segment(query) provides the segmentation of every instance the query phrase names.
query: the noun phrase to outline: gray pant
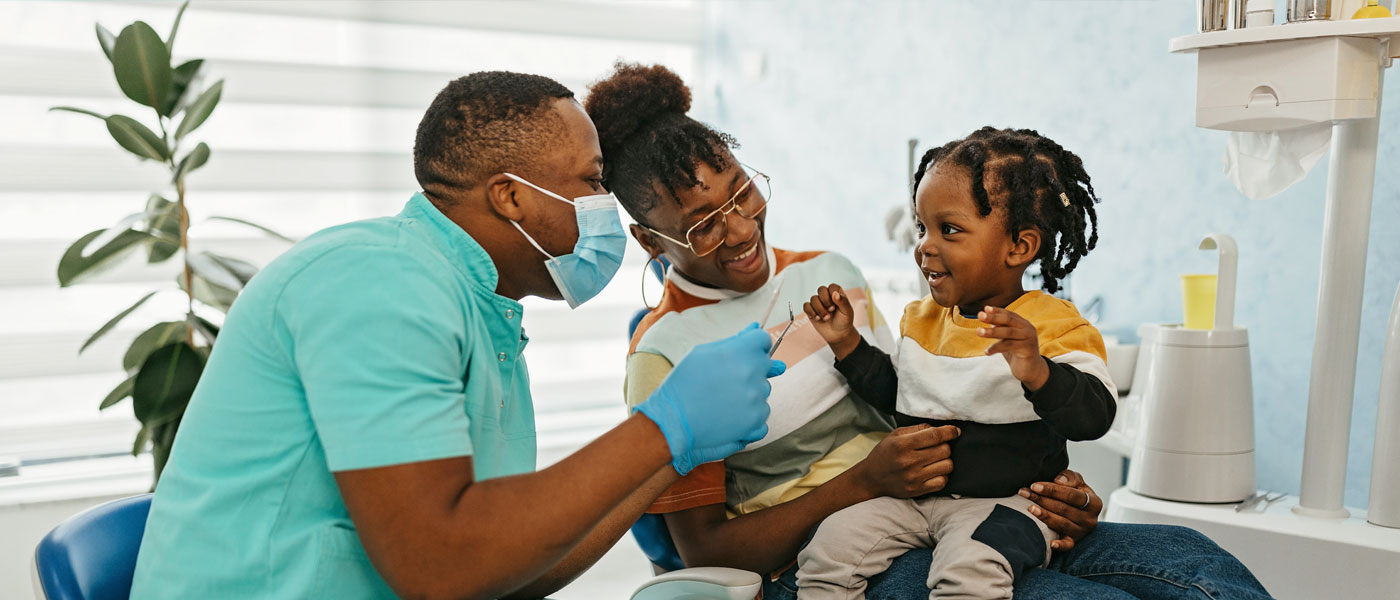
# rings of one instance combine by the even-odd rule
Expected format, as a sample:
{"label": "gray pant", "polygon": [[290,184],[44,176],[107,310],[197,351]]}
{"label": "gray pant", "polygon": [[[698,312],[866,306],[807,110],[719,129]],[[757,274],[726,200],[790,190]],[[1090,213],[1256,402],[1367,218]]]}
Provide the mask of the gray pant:
{"label": "gray pant", "polygon": [[928,579],[930,599],[1011,599],[1014,580],[1026,569],[1046,565],[1050,556],[1049,542],[1059,537],[1042,522],[1028,514],[1029,500],[1016,496],[1005,498],[965,498],[935,497],[913,500],[883,497],[846,508],[828,517],[798,557],[799,598],[803,600],[863,599],[867,579],[884,571],[895,558],[914,548],[935,547]]}

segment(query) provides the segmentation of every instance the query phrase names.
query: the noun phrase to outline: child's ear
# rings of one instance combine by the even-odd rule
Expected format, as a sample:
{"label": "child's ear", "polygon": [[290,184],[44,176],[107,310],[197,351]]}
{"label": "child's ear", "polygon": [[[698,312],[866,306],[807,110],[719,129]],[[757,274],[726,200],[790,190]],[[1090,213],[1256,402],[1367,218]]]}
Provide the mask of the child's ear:
{"label": "child's ear", "polygon": [[1013,238],[1013,244],[1007,256],[1006,261],[1007,266],[1013,268],[1020,268],[1026,266],[1035,259],[1038,254],[1042,240],[1041,233],[1037,228],[1031,227],[1018,231]]}

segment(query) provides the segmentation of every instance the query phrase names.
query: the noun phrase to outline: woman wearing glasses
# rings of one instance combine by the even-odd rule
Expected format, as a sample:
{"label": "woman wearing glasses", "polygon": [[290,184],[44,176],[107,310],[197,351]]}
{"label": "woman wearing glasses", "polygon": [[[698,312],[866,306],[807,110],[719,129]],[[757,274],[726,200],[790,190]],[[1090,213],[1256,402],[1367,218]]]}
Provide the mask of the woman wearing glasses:
{"label": "woman wearing glasses", "polygon": [[[856,310],[856,326],[867,341],[889,352],[894,342],[859,269],[835,252],[790,252],[769,246],[763,229],[773,195],[768,175],[739,162],[731,152],[736,140],[686,116],[691,95],[682,81],[665,67],[619,64],[610,76],[592,86],[585,107],[597,128],[605,160],[604,183],[636,221],[630,232],[654,260],[664,257],[671,264],[662,297],[636,329],[627,364],[626,396],[629,406],[645,400],[688,350],[755,321],[775,335],[786,334],[774,357],[788,364],[787,374],[772,381],[768,435],[722,462],[700,465],[665,492],[647,512],[661,514],[686,566],[728,566],[766,574],[764,599],[795,598],[795,558],[811,532],[829,514],[875,496],[913,497],[940,490],[952,469],[947,444],[958,436],[954,427],[891,429],[891,422],[853,395],[834,368],[830,351],[799,310],[790,312],[822,284],[841,283]],[[1018,579],[1016,598],[1176,598],[1235,597],[1234,591],[1263,592],[1244,566],[1202,535],[1184,528],[1096,523],[1103,503],[1076,473],[1066,470],[1055,482],[1041,482],[1035,514],[1063,536],[1052,545],[1058,551],[1050,566]],[[885,574],[870,580],[869,598],[924,597],[931,552],[916,549],[895,562]]]}

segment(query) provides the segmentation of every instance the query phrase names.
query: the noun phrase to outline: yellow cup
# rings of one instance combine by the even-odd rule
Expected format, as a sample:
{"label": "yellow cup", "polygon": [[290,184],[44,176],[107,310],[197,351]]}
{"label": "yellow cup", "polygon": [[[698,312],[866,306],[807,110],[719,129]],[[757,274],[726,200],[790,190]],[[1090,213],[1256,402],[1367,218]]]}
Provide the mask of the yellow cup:
{"label": "yellow cup", "polygon": [[1214,328],[1217,281],[1217,274],[1188,274],[1181,275],[1183,299],[1183,322],[1186,329],[1210,330]]}

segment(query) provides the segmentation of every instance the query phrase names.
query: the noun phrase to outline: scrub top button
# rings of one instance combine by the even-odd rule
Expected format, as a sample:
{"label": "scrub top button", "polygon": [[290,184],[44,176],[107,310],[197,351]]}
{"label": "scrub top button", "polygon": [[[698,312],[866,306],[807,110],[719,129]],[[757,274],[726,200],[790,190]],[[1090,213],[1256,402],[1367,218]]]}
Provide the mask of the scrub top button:
{"label": "scrub top button", "polygon": [[515,312],[513,309],[507,309],[505,313],[506,318],[509,319],[513,319]]}
{"label": "scrub top button", "polygon": [[498,354],[498,361],[503,362],[507,361],[507,354],[503,352],[499,353]]}

